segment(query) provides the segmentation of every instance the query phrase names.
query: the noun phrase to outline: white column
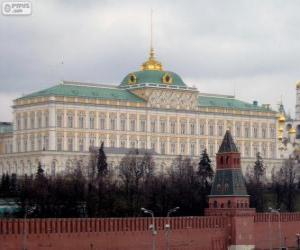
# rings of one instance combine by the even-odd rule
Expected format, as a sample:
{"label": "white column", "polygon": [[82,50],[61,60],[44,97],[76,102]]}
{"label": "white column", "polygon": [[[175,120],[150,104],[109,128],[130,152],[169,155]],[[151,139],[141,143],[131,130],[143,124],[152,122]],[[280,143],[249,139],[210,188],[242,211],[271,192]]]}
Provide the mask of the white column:
{"label": "white column", "polygon": [[56,112],[55,105],[53,104],[51,104],[49,108],[49,122],[49,150],[55,150],[56,148],[56,142],[55,144],[56,138]]}

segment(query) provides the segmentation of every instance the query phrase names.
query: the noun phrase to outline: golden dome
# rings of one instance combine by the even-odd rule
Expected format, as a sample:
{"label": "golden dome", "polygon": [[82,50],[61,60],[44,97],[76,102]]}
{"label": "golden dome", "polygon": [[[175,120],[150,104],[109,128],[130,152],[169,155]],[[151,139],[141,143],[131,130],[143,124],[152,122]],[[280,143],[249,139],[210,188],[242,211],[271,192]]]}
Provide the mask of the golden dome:
{"label": "golden dome", "polygon": [[141,69],[142,70],[155,70],[162,71],[163,69],[162,64],[160,62],[155,59],[154,50],[152,47],[150,50],[150,55],[148,60],[142,64]]}
{"label": "golden dome", "polygon": [[283,132],[283,128],[281,126],[278,130],[279,132]]}
{"label": "golden dome", "polygon": [[281,141],[282,141],[283,137],[282,135],[278,135],[278,140]]}
{"label": "golden dome", "polygon": [[288,132],[290,134],[296,134],[296,129],[295,128],[291,128]]}
{"label": "golden dome", "polygon": [[299,89],[300,89],[300,81],[296,84],[296,88]]}
{"label": "golden dome", "polygon": [[286,121],[285,116],[281,114],[278,119],[278,121],[284,123]]}

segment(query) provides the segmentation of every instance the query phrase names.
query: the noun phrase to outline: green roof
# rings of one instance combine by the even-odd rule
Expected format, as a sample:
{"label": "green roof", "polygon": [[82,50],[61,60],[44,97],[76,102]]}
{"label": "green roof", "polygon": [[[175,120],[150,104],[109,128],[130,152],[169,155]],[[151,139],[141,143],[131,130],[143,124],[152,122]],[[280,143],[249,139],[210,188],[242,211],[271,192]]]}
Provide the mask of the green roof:
{"label": "green roof", "polygon": [[48,96],[55,96],[78,97],[92,98],[103,99],[109,99],[125,101],[139,102],[143,102],[145,101],[132,93],[124,89],[104,87],[91,85],[87,85],[65,84],[60,84],[44,90],[40,91],[24,96],[20,99],[37,97]]}
{"label": "green roof", "polygon": [[[187,87],[185,83],[183,81],[180,76],[173,72],[168,71],[150,70],[143,70],[145,71],[141,71],[133,72],[127,75],[122,81],[120,85],[121,86],[135,85],[140,84],[147,83],[162,84],[166,84],[163,82],[163,78],[167,73],[172,79],[172,83],[166,85],[168,85],[182,87]],[[136,83],[131,84],[127,83],[129,82],[129,78],[131,75],[135,75],[136,79]]]}
{"label": "green roof", "polygon": [[232,137],[231,134],[230,130],[227,130],[224,137],[221,145],[218,152],[219,153],[235,152],[238,153],[238,150],[235,143],[234,142]]}
{"label": "green roof", "polygon": [[246,190],[245,183],[242,173],[240,169],[222,169],[224,170],[217,169],[212,188],[210,196],[222,196],[229,195],[242,196],[246,196],[248,195]]}
{"label": "green roof", "polygon": [[6,122],[0,122],[0,134],[3,133],[9,133],[13,131],[13,127],[12,123]]}
{"label": "green roof", "polygon": [[252,104],[238,100],[232,97],[227,97],[219,96],[221,97],[211,96],[199,96],[198,98],[198,102],[199,106],[206,107],[219,107],[231,109],[248,110],[263,111],[267,111],[272,112],[272,110],[261,106],[259,106],[256,104]]}

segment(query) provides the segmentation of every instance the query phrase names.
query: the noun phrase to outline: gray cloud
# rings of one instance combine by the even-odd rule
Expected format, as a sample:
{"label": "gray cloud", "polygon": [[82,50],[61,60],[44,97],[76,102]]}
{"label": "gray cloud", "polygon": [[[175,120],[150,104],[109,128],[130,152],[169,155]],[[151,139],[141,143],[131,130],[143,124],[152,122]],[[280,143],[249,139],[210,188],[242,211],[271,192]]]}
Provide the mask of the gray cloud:
{"label": "gray cloud", "polygon": [[[147,57],[149,45],[149,9],[154,8],[154,42],[158,58],[166,69],[174,71],[181,75],[187,84],[196,85],[201,92],[232,94],[236,88],[237,97],[248,101],[257,100],[262,103],[270,103],[275,107],[281,96],[288,109],[293,113],[295,102],[295,83],[299,79],[300,51],[300,34],[298,30],[300,19],[298,12],[300,5],[299,1],[232,1],[160,1],[156,0],[150,1],[72,1],[68,0],[38,1],[33,1],[33,15],[28,17],[9,17],[0,15],[0,74],[1,78],[0,93],[9,97],[13,97],[20,93],[26,93],[48,87],[62,79],[118,84],[128,72],[138,70],[140,65]],[[2,102],[2,107],[10,107],[12,99],[6,98]],[[6,113],[1,113],[0,120],[6,120],[12,118]]]}

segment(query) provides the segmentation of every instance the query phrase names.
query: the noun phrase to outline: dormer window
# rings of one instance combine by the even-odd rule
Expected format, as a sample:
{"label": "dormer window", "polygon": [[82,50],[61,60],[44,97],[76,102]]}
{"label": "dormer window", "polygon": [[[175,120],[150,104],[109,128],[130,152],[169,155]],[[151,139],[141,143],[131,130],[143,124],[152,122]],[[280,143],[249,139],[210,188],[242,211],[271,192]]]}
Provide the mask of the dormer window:
{"label": "dormer window", "polygon": [[167,84],[171,84],[173,80],[172,79],[171,75],[167,73],[165,74],[164,75],[162,79],[163,83]]}
{"label": "dormer window", "polygon": [[128,79],[128,83],[131,84],[136,84],[137,83],[137,79],[135,74],[130,74]]}

